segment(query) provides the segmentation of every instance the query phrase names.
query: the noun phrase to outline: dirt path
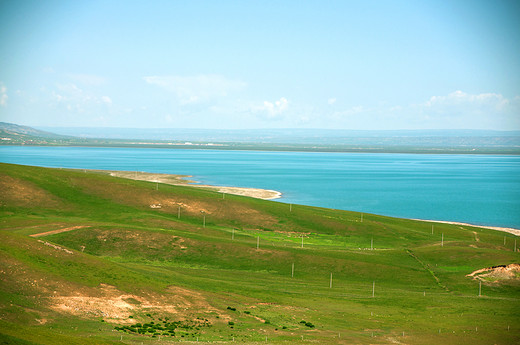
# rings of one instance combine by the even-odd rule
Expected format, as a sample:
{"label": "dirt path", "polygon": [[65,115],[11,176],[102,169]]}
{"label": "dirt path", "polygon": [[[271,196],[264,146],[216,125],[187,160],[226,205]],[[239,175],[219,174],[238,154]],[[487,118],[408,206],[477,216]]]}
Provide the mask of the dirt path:
{"label": "dirt path", "polygon": [[88,226],[74,226],[72,227],[65,228],[54,230],[53,230],[41,233],[33,234],[29,236],[31,237],[38,237],[56,234],[64,232],[66,232],[83,228],[90,227]]}

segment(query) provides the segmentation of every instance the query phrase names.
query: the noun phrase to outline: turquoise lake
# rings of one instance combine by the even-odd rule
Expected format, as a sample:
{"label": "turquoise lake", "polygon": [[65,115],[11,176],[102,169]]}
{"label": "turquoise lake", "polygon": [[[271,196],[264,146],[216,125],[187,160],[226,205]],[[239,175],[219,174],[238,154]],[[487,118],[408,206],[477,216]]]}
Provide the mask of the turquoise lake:
{"label": "turquoise lake", "polygon": [[398,154],[242,151],[210,150],[65,147],[40,147],[4,146],[0,149],[0,162],[51,167],[138,171],[192,175],[194,179],[204,184],[272,189],[283,193],[283,197],[276,201],[400,217],[464,222],[483,225],[520,228],[520,156],[498,155]]}

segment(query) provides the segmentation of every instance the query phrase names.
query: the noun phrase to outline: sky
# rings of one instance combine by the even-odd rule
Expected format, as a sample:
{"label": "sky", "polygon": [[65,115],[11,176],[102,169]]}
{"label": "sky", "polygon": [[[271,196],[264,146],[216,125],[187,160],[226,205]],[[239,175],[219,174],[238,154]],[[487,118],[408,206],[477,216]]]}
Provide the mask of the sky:
{"label": "sky", "polygon": [[174,1],[56,1],[0,0],[0,121],[32,126],[231,129],[304,128],[367,130],[422,129],[475,129],[520,130],[520,2],[500,0],[350,1]]}

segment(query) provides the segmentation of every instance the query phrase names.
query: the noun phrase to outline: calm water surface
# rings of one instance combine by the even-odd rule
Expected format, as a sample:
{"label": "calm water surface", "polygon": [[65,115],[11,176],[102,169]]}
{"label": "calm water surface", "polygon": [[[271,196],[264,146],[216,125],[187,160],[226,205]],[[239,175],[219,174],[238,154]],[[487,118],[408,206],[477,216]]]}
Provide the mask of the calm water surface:
{"label": "calm water surface", "polygon": [[283,193],[283,198],[278,201],[401,217],[457,221],[477,224],[520,228],[520,156],[494,155],[455,155],[285,152],[163,149],[49,147],[27,147],[5,146],[0,148],[0,162],[53,167],[139,171],[192,175],[199,182],[206,184],[274,189]]}

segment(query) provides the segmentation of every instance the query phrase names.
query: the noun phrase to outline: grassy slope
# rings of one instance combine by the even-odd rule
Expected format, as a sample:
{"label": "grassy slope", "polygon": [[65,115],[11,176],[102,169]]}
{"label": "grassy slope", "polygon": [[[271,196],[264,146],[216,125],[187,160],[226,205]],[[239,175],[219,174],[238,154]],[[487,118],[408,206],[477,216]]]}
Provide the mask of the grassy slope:
{"label": "grassy slope", "polygon": [[[381,343],[510,344],[520,342],[519,283],[482,284],[482,297],[478,297],[478,282],[464,276],[479,268],[519,262],[519,253],[513,253],[514,235],[490,230],[442,224],[427,223],[365,214],[362,222],[358,213],[293,205],[292,212],[286,204],[229,195],[187,187],[162,185],[122,179],[91,173],[0,164],[0,171],[0,314],[0,343],[29,344],[121,343],[137,344],[156,342],[158,338],[115,331],[113,326],[154,321],[166,317],[187,323],[205,318],[213,326],[178,329],[175,337],[162,336],[162,342],[188,340],[258,342],[288,342],[314,340],[323,343]],[[110,306],[122,294],[134,309],[121,309],[118,316],[100,314],[94,300]],[[75,311],[55,307],[67,296],[89,296],[91,305]],[[84,226],[71,231],[35,238],[28,236],[50,230]],[[313,324],[314,328],[301,324],[302,319]],[[162,204],[160,209],[149,208],[153,204]],[[59,250],[47,244],[60,245]],[[371,294],[375,283],[375,298]]]}

